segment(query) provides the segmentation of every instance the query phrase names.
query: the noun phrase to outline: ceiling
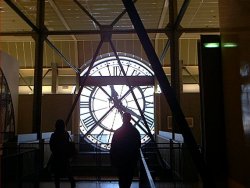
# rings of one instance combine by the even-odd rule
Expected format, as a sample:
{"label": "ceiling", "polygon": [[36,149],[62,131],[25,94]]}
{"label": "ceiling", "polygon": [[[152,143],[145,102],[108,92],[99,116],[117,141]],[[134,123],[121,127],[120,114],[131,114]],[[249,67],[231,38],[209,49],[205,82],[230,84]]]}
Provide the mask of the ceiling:
{"label": "ceiling", "polygon": [[[114,24],[113,29],[126,30],[133,29],[133,26],[126,12],[116,23],[115,20],[125,9],[121,0],[105,0],[105,4],[103,0],[80,0],[76,1],[72,0],[45,0],[45,26],[50,31],[90,31],[94,32],[100,29],[98,25],[107,25]],[[219,28],[218,9],[218,0],[190,0],[190,2],[180,25],[184,28],[201,28],[205,29],[212,28]],[[154,29],[165,28],[169,22],[168,9],[168,0],[137,0],[135,5],[142,21],[146,29]],[[1,32],[30,31],[33,29],[17,14],[15,12],[5,1],[1,0],[0,3],[0,20]],[[23,13],[35,24],[36,22],[36,14],[37,10],[36,5],[36,0],[16,0],[12,2],[19,8],[19,10]],[[52,40],[83,40],[97,39],[98,35],[85,34],[87,35],[54,36],[50,36]],[[183,4],[184,0],[177,0],[177,9],[179,12]],[[11,40],[20,40],[20,37],[16,38],[11,38]],[[5,39],[5,37],[1,37],[1,41]],[[162,37],[166,37],[164,34]]]}
{"label": "ceiling", "polygon": [[[68,59],[75,67],[80,66],[78,62],[79,54],[75,52],[78,49],[76,43],[80,41],[87,43],[87,41],[100,41],[100,27],[113,24],[113,32],[112,39],[116,41],[129,40],[138,40],[135,31],[121,0],[45,0],[45,17],[44,24],[48,31],[48,39]],[[0,49],[17,58],[20,63],[21,85],[25,85],[23,81],[25,79],[32,85],[28,78],[33,74],[34,62],[34,54],[32,55],[35,46],[34,41],[31,35],[33,32],[31,27],[9,5],[6,1],[0,0]],[[194,40],[198,39],[201,33],[218,33],[219,26],[218,0],[191,0],[180,24],[183,32],[180,38],[182,40]],[[167,35],[163,31],[168,26],[169,20],[168,0],[136,0],[135,5],[140,17],[149,36],[154,41],[155,49],[161,54],[167,39]],[[11,2],[36,26],[36,12],[38,11],[36,7],[37,0],[12,0]],[[48,58],[52,57],[51,53],[45,49],[44,62],[44,75],[50,66],[51,60]],[[60,71],[74,76],[66,64],[58,66],[65,69],[67,73],[61,69]],[[197,76],[198,72],[197,68],[190,67],[189,75]],[[181,10],[184,0],[176,0],[178,13]],[[65,44],[67,47],[68,52],[62,51]],[[161,49],[157,44],[161,42]],[[187,74],[186,69],[183,74]],[[194,62],[192,65],[197,66]],[[50,49],[46,45],[45,48]]]}

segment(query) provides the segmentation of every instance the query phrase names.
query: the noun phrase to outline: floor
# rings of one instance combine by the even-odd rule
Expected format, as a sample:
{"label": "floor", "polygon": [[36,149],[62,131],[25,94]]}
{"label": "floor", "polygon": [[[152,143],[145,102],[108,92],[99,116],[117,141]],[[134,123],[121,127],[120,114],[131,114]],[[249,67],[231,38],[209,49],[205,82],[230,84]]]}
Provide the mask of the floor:
{"label": "floor", "polygon": [[[76,183],[76,188],[119,188],[118,183],[117,181],[100,181],[102,182],[94,181],[81,181]],[[40,188],[54,188],[54,183],[52,182],[41,182],[40,184]],[[70,188],[70,183],[66,182],[62,182],[61,184],[61,188]],[[138,182],[133,182],[131,188],[138,188],[139,186]]]}
{"label": "floor", "polygon": [[[89,181],[83,180],[85,181],[78,181],[76,185],[76,188],[119,188],[118,183],[117,181]],[[173,183],[168,182],[170,183],[158,183],[156,184],[156,188],[201,188],[202,186],[198,183],[185,183],[185,184],[178,182],[180,183],[174,182],[176,183],[171,182]],[[50,181],[51,182],[41,182],[40,184],[40,188],[55,188],[54,183]],[[70,188],[70,183],[66,182],[68,181],[63,181],[61,184],[61,188]],[[139,183],[138,181],[134,181],[131,186],[130,188],[139,188]]]}

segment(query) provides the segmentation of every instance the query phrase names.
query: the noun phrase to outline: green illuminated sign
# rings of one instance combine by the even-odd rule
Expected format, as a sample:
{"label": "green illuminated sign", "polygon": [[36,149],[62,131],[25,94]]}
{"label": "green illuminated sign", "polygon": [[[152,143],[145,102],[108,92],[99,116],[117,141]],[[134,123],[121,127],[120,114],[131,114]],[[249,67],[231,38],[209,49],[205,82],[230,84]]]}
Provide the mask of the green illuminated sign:
{"label": "green illuminated sign", "polygon": [[207,48],[216,48],[220,47],[220,44],[216,42],[212,42],[208,43],[204,43],[204,47]]}
{"label": "green illuminated sign", "polygon": [[228,48],[234,48],[238,46],[237,43],[229,42],[225,43],[223,43],[223,47]]}

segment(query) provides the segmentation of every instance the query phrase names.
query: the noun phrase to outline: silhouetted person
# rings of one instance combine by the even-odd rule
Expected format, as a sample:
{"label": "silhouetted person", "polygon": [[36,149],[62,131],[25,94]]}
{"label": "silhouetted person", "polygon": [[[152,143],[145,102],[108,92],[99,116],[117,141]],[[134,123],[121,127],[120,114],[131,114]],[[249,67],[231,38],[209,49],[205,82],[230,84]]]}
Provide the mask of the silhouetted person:
{"label": "silhouetted person", "polygon": [[140,155],[141,140],[139,131],[130,123],[131,119],[131,114],[129,113],[124,113],[123,116],[123,122],[122,126],[115,131],[112,139],[110,152],[111,156],[111,160],[112,166],[114,166],[117,171],[118,178],[119,180],[119,187],[122,188],[130,188],[133,179],[134,171],[137,165],[138,160]]}
{"label": "silhouetted person", "polygon": [[50,140],[50,148],[53,156],[52,165],[52,171],[54,172],[55,178],[55,186],[56,188],[60,188],[60,177],[64,177],[64,176],[68,177],[71,184],[71,188],[75,188],[75,181],[71,173],[69,157],[68,158],[67,148],[69,144],[70,140],[70,136],[68,132],[65,129],[65,124],[63,120],[59,119],[56,122],[55,126],[55,130],[52,134]]}

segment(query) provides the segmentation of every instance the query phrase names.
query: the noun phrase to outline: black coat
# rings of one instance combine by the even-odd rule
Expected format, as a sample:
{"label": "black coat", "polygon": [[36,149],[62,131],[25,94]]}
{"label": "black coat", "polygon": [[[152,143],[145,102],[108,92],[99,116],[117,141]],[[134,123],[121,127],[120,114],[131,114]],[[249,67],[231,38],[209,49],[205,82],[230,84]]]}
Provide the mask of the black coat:
{"label": "black coat", "polygon": [[134,166],[137,164],[140,154],[141,140],[139,131],[130,123],[126,125],[123,125],[118,129],[115,132],[112,139],[110,152],[111,156],[111,162],[113,166],[118,167],[124,167]]}
{"label": "black coat", "polygon": [[52,154],[52,171],[61,175],[67,174],[69,170],[70,166],[70,164],[68,154],[68,148],[70,140],[70,136],[68,132],[66,131],[62,132],[58,131],[53,132],[50,139],[50,147]]}

